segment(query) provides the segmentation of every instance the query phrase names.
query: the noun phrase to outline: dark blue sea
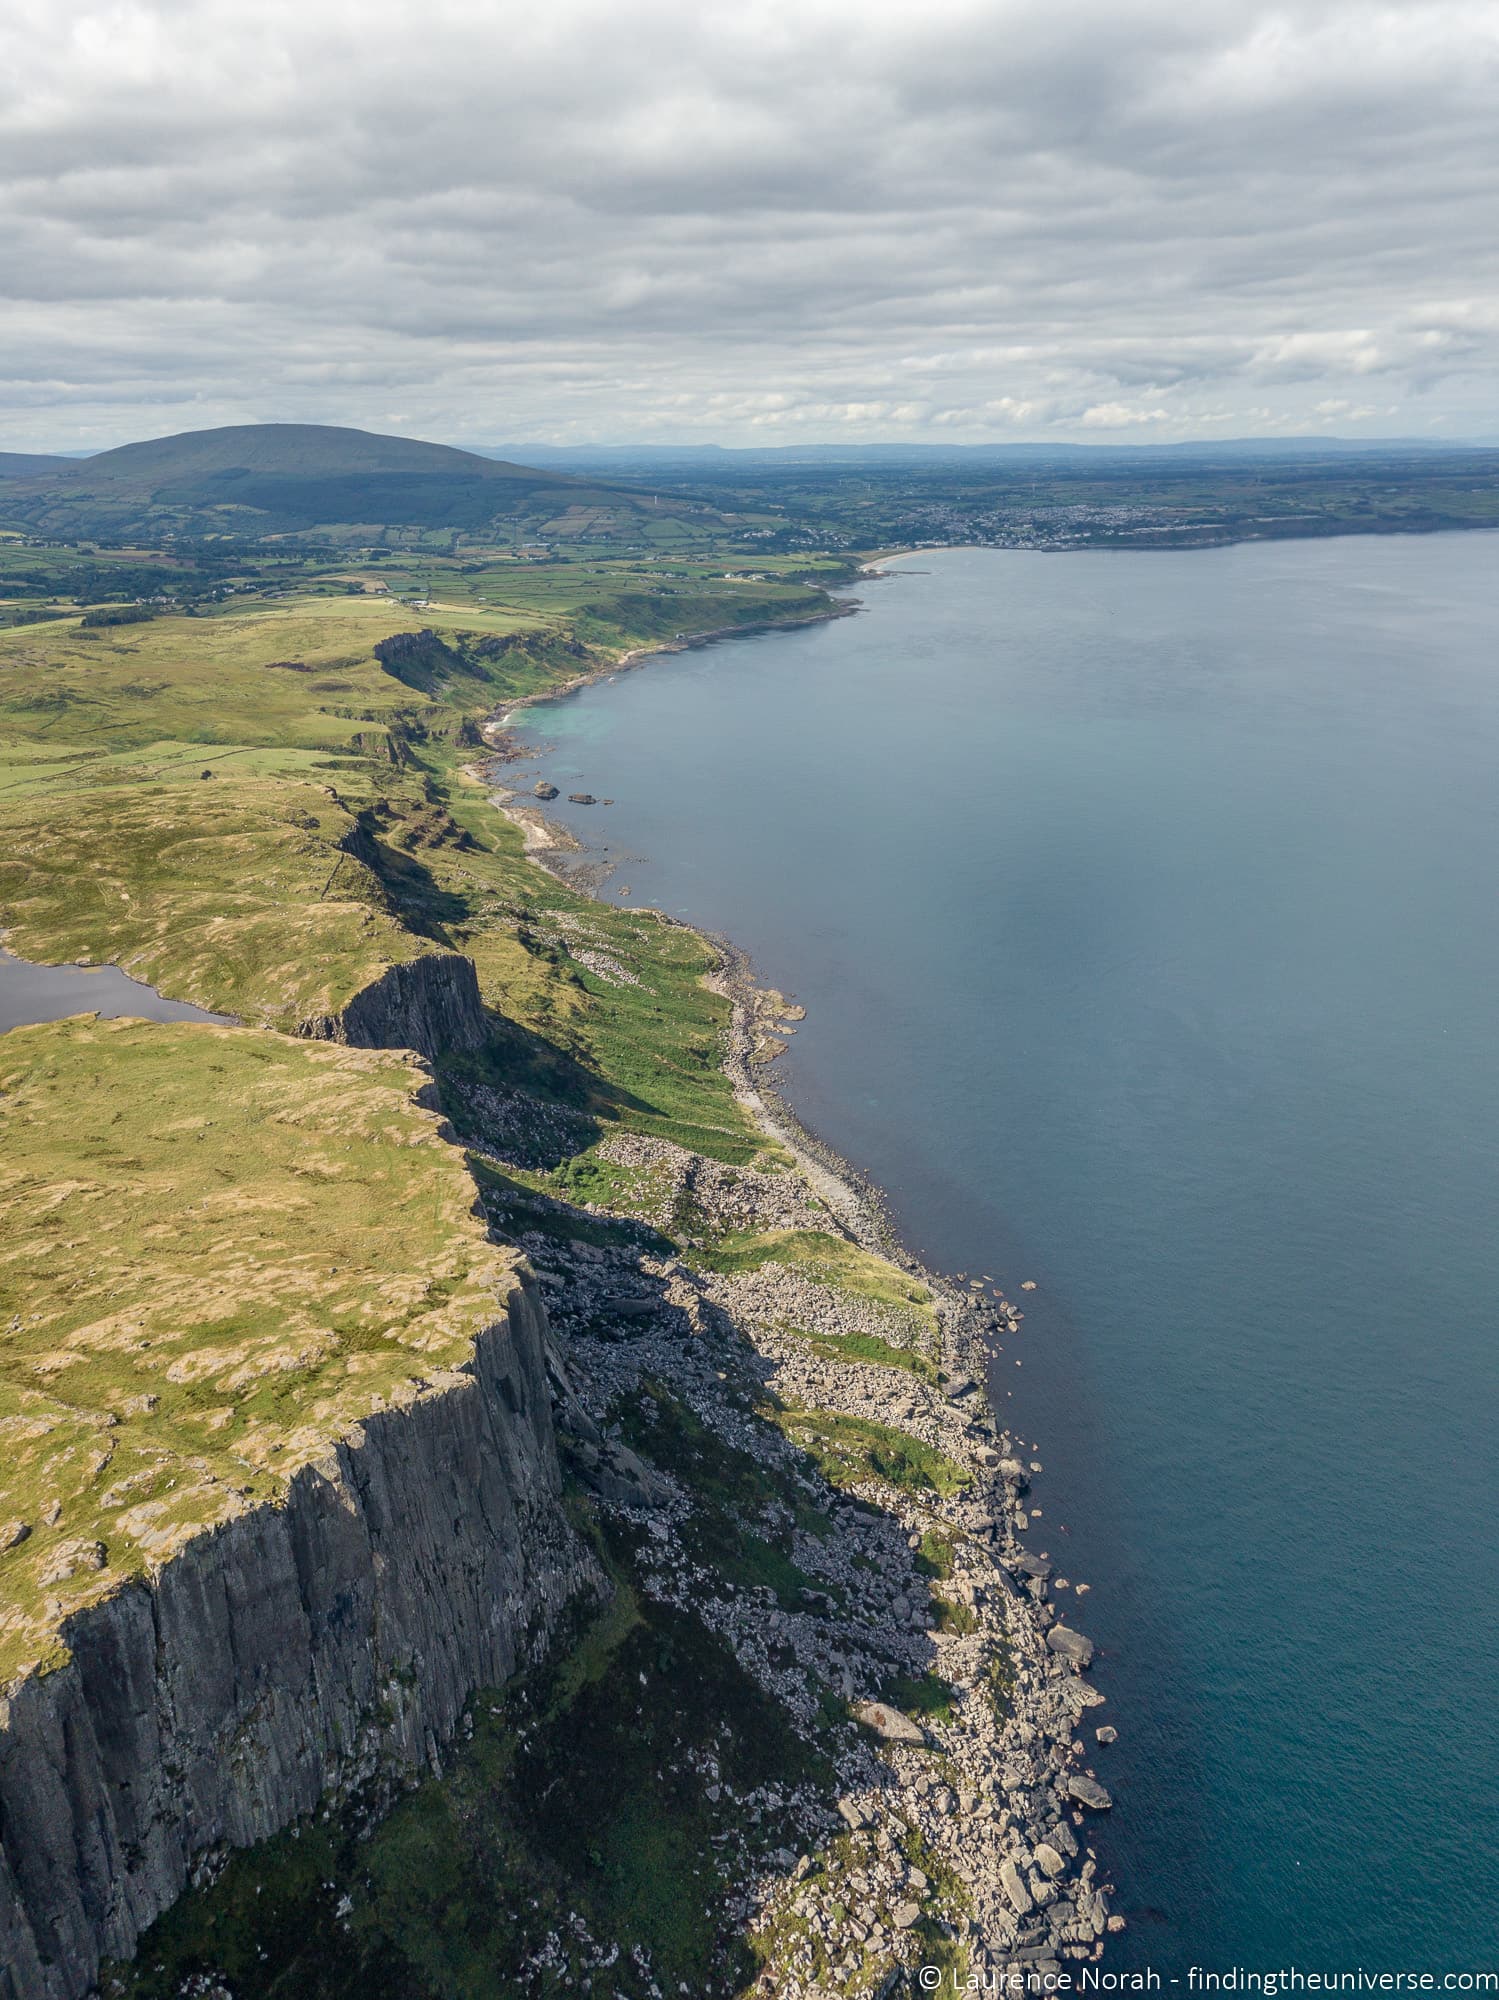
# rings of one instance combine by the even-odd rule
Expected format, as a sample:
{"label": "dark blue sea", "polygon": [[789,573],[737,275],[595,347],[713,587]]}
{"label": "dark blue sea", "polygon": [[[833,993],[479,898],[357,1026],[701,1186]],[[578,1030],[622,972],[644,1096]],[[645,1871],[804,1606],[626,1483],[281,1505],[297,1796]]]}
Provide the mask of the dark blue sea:
{"label": "dark blue sea", "polygon": [[883,1185],[908,1246],[945,1271],[994,1275],[1028,1314],[997,1370],[997,1403],[1044,1462],[1036,1545],[1093,1588],[1069,1614],[1094,1636],[1120,1742],[1095,1760],[1119,1803],[1094,1836],[1132,1921],[1115,1966],[1455,1972],[1499,1963],[1499,537],[1479,533],[1138,554],[926,553],[860,588],[860,616],[666,657],[528,717],[554,749],[533,771],[616,804],[564,813],[591,843],[630,857],[609,886],[732,936],[809,1015],[778,1069],[804,1121]]}

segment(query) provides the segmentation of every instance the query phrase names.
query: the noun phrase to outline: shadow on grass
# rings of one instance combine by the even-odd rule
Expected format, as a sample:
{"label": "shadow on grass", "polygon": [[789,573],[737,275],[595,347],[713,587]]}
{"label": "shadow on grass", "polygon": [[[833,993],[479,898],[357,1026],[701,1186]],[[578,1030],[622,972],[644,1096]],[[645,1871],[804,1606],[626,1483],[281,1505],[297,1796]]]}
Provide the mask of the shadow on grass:
{"label": "shadow on grass", "polygon": [[642,1123],[656,1117],[658,1107],[609,1079],[543,1034],[489,1008],[490,1041],[482,1051],[445,1055],[436,1065],[444,1108],[460,1136],[512,1165],[532,1169],[556,1169],[585,1151],[629,1116]]}

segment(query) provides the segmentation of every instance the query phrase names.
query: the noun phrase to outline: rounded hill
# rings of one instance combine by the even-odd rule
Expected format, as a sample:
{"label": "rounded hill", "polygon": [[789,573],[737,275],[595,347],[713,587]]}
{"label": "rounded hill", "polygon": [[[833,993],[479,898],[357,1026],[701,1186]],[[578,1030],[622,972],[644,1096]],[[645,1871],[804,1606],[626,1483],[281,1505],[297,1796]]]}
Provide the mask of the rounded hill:
{"label": "rounded hill", "polygon": [[[434,531],[481,540],[592,536],[634,538],[651,497],[627,488],[485,457],[450,446],[336,426],[279,423],[225,427],[129,444],[50,471],[0,481],[0,522],[68,540],[84,537],[114,540],[159,534],[256,538],[317,534],[320,539],[367,539],[390,530]],[[654,524],[664,515],[705,515],[701,507],[677,500],[653,512]]]}
{"label": "rounded hill", "polygon": [[583,484],[566,476],[481,457],[455,447],[345,427],[306,424],[272,423],[193,431],[122,446],[69,466],[60,479],[74,487],[122,484],[147,488],[232,474],[264,474],[305,478],[394,475],[482,479],[517,479],[560,485]]}

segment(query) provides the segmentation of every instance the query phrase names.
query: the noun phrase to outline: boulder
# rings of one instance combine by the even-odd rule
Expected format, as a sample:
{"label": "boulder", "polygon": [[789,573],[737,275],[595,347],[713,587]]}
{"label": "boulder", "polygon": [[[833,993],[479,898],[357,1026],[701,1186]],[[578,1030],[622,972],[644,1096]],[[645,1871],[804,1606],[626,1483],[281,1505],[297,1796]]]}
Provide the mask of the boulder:
{"label": "boulder", "polygon": [[1112,1798],[1105,1788],[1095,1780],[1082,1774],[1070,1774],[1062,1780],[1062,1789],[1078,1803],[1091,1810],[1104,1811],[1112,1807]]}
{"label": "boulder", "polygon": [[852,1711],[856,1718],[886,1741],[918,1748],[925,1747],[926,1739],[923,1731],[913,1720],[897,1709],[876,1702],[860,1701],[852,1704]]}
{"label": "boulder", "polygon": [[1001,1863],[999,1872],[1001,1884],[1015,1911],[1021,1917],[1028,1915],[1034,1907],[1030,1893],[1018,1868],[1013,1860],[1007,1859]]}
{"label": "boulder", "polygon": [[604,1296],[600,1301],[601,1309],[615,1317],[638,1318],[651,1316],[664,1302],[659,1297],[647,1294],[615,1294]]}
{"label": "boulder", "polygon": [[1050,1843],[1042,1841],[1034,1849],[1034,1858],[1037,1866],[1047,1877],[1055,1879],[1065,1872],[1066,1863],[1061,1855]]}
{"label": "boulder", "polygon": [[1053,1626],[1046,1635],[1046,1643],[1049,1649],[1071,1664],[1080,1672],[1088,1667],[1093,1657],[1093,1643],[1085,1636],[1060,1623]]}

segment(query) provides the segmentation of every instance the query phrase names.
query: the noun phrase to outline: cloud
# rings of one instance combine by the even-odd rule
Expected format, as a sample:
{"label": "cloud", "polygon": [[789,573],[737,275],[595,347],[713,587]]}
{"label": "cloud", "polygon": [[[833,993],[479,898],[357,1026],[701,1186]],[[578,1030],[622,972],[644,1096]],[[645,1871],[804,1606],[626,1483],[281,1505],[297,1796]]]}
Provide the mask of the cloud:
{"label": "cloud", "polygon": [[546,10],[468,0],[260,0],[12,0],[0,22],[0,271],[6,302],[0,442],[60,448],[203,424],[277,417],[392,425],[462,441],[809,436],[1082,436],[1137,426],[1163,436],[1326,426],[1319,404],[1344,401],[1349,427],[1492,433],[1499,342],[1499,165],[1491,141],[1499,20],[1488,0],[1299,0],[1040,4],[1042,0],[932,0],[918,11],[883,0],[755,0],[705,9],[681,0],[551,0]]}
{"label": "cloud", "polygon": [[1109,402],[1088,406],[1078,419],[1079,426],[1086,429],[1109,429],[1114,430],[1169,422],[1169,413],[1161,406],[1139,407],[1117,402]]}

